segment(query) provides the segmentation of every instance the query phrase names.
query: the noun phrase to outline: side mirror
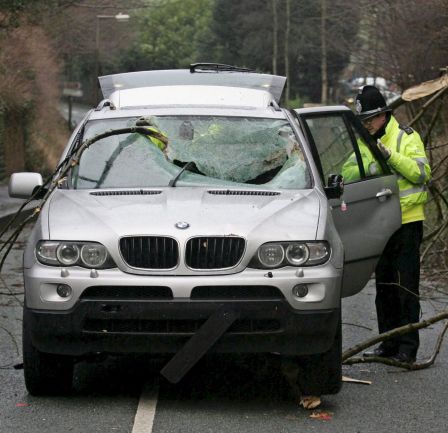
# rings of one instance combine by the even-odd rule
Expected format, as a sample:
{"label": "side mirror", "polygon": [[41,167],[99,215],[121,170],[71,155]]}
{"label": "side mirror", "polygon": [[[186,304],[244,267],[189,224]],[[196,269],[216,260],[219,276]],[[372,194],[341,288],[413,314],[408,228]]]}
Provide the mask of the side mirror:
{"label": "side mirror", "polygon": [[343,176],[338,174],[329,174],[327,184],[328,186],[324,188],[326,195],[328,199],[339,199],[342,195],[344,191],[344,183]]}
{"label": "side mirror", "polygon": [[30,198],[36,190],[38,188],[42,186],[43,182],[41,174],[37,173],[27,172],[23,172],[19,173],[13,173],[10,178],[8,188],[9,196],[13,198],[17,198],[26,199]]}

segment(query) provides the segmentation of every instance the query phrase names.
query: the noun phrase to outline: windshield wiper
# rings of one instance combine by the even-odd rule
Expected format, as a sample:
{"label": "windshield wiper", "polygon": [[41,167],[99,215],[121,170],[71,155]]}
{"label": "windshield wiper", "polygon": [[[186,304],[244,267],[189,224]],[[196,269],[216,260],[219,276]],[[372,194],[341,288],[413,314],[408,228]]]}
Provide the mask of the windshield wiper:
{"label": "windshield wiper", "polygon": [[195,164],[193,161],[189,161],[191,162],[186,163],[183,167],[175,177],[169,181],[168,186],[173,187],[174,187],[177,181],[185,171],[191,167]]}
{"label": "windshield wiper", "polygon": [[195,63],[190,65],[190,73],[194,73],[200,71],[213,71],[217,72],[221,71],[226,72],[255,72],[255,70],[231,65],[216,63]]}

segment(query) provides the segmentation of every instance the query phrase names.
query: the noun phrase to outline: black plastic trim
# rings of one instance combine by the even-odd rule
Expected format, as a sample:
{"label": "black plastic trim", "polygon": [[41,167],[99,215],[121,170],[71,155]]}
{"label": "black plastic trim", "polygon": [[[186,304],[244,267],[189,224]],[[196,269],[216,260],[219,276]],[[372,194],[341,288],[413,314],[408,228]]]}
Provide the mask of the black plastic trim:
{"label": "black plastic trim", "polygon": [[224,334],[212,348],[213,352],[246,353],[278,352],[289,355],[302,355],[326,352],[331,345],[337,330],[340,313],[340,309],[304,311],[294,310],[286,300],[246,301],[193,301],[189,300],[157,301],[97,301],[81,300],[71,310],[65,311],[31,310],[24,306],[24,315],[31,331],[33,344],[42,352],[81,356],[97,353],[176,353],[194,333],[188,332],[147,332],[130,329],[126,332],[109,332],[107,328],[97,330],[97,332],[86,330],[85,326],[88,321],[101,320],[105,323],[120,320],[158,320],[183,321],[190,320],[205,321],[220,308],[230,309],[238,314],[239,320],[268,321],[277,321],[279,325],[277,331],[271,327],[254,332],[250,330]]}

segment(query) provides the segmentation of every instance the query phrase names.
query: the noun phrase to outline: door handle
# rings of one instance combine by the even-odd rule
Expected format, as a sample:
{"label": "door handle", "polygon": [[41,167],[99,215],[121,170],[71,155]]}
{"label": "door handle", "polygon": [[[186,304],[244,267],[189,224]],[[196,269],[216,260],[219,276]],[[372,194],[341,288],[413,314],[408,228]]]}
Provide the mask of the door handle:
{"label": "door handle", "polygon": [[380,199],[379,200],[379,201],[383,201],[386,200],[387,197],[392,195],[393,193],[391,189],[387,188],[385,188],[376,194],[376,198]]}

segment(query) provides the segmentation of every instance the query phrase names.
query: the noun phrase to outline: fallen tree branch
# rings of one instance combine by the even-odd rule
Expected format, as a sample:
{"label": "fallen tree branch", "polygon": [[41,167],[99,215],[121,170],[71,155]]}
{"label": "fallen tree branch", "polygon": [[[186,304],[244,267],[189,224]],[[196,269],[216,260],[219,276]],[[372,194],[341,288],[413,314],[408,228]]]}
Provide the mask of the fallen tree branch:
{"label": "fallen tree branch", "polygon": [[390,340],[391,338],[411,332],[411,331],[421,329],[427,327],[432,324],[448,318],[448,311],[444,311],[444,312],[430,318],[417,323],[413,323],[409,324],[399,327],[387,332],[380,334],[361,343],[345,351],[342,355],[342,361],[345,361],[363,350],[368,348],[380,342]]}
{"label": "fallen tree branch", "polygon": [[426,247],[420,258],[420,262],[424,262],[423,261],[426,255],[431,248],[440,237],[441,235],[447,227],[448,225],[448,218],[439,228],[434,238]]}
{"label": "fallen tree branch", "polygon": [[442,223],[432,231],[423,237],[423,242],[427,241],[433,237],[434,235],[438,234],[440,230],[444,228],[444,227],[448,222],[448,217],[446,220],[442,220]]}
{"label": "fallen tree branch", "polygon": [[23,306],[23,301],[19,298],[19,294],[10,289],[10,288],[4,279],[2,274],[0,272],[0,282],[2,283],[3,287],[7,289],[10,293],[12,297],[14,297],[17,302],[20,306]]}
{"label": "fallen tree branch", "polygon": [[446,143],[445,143],[438,145],[431,146],[426,148],[426,150],[432,150],[448,146],[448,142]]}
{"label": "fallen tree branch", "polygon": [[423,143],[427,143],[428,139],[429,138],[434,127],[440,114],[443,107],[442,97],[440,101],[439,105],[434,113],[430,122],[427,130],[424,135],[423,139]]}
{"label": "fallen tree branch", "polygon": [[[429,190],[430,188],[431,193],[436,194],[440,197],[447,207],[448,207],[448,201],[444,196],[442,192],[433,184],[431,185],[429,185]],[[446,174],[442,175],[445,176],[446,176]]]}
{"label": "fallen tree branch", "polygon": [[413,118],[409,123],[409,126],[411,126],[417,122],[423,115],[429,106],[431,105],[443,95],[448,89],[448,87],[445,87],[440,90],[426,102],[422,106],[420,110]]}
{"label": "fallen tree branch", "polygon": [[381,363],[386,365],[398,367],[414,371],[415,370],[421,370],[429,367],[434,364],[436,358],[440,351],[444,336],[448,328],[448,321],[444,327],[442,333],[440,334],[436,343],[434,351],[431,357],[427,360],[420,363],[406,363],[393,360],[393,359],[381,357],[365,357],[352,358],[346,359],[343,363],[346,365],[352,365],[360,363]]}
{"label": "fallen tree branch", "polygon": [[372,328],[370,328],[366,326],[359,324],[347,322],[342,322],[342,325],[352,326],[362,328],[367,330],[372,331]]}
{"label": "fallen tree branch", "polygon": [[381,283],[382,285],[389,286],[394,286],[407,292],[411,295],[414,296],[420,300],[423,298],[419,295],[415,293],[406,287],[402,285],[401,284],[401,275],[399,271],[398,273],[398,282],[384,283],[386,282]]}
{"label": "fallen tree branch", "polygon": [[26,224],[32,221],[39,213],[55,189],[59,187],[60,183],[68,174],[70,170],[78,164],[84,151],[97,141],[115,135],[136,133],[155,138],[167,145],[167,138],[162,134],[142,126],[143,124],[139,126],[130,127],[107,131],[99,134],[83,142],[74,148],[58,166],[56,170],[47,179],[33,194],[20,208],[0,233],[0,240],[12,228],[26,205],[36,198],[40,197],[40,202],[34,209],[33,213],[22,222],[4,242],[0,248],[0,273],[7,257],[18,237]]}
{"label": "fallen tree branch", "polygon": [[444,163],[448,160],[448,155],[447,155],[444,157],[439,161],[438,160],[437,166],[436,164],[432,170],[432,173],[436,173],[440,167],[442,167]]}
{"label": "fallen tree branch", "polygon": [[2,326],[0,326],[0,329],[4,330],[10,337],[15,349],[17,356],[21,355],[20,354],[20,352],[18,344],[14,335],[9,330]]}

